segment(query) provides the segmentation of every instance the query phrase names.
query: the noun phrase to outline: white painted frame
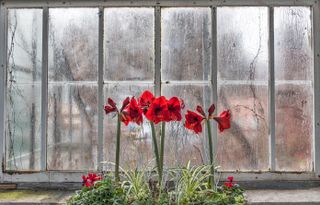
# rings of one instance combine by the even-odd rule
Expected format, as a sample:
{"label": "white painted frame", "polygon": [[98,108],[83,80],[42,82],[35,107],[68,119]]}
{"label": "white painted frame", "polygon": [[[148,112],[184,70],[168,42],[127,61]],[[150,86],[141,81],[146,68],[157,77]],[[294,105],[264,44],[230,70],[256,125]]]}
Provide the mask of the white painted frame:
{"label": "white painted frame", "polygon": [[[315,180],[320,181],[320,37],[320,4],[319,0],[130,0],[93,0],[89,1],[85,0],[70,0],[66,1],[46,0],[33,0],[29,1],[21,0],[2,0],[0,4],[0,116],[0,157],[2,166],[0,166],[0,182],[10,182],[14,183],[33,182],[80,182],[83,172],[57,171],[48,171],[46,165],[47,158],[46,153],[47,90],[48,50],[48,8],[59,7],[92,7],[99,8],[99,34],[98,83],[98,101],[99,105],[103,105],[104,101],[103,94],[103,86],[105,82],[103,80],[103,46],[104,8],[109,7],[153,7],[155,11],[155,72],[154,81],[156,94],[160,94],[161,88],[161,50],[161,7],[210,7],[212,12],[212,76],[210,80],[213,92],[212,100],[217,103],[217,58],[216,54],[217,46],[217,41],[216,8],[223,6],[265,6],[269,8],[269,56],[270,60],[269,71],[270,76],[269,80],[270,138],[270,171],[266,172],[223,172],[221,176],[223,178],[231,174],[235,176],[238,181],[306,181]],[[312,172],[275,172],[275,134],[274,73],[273,8],[278,6],[308,6],[312,8],[313,41],[314,63],[314,122],[313,161],[314,163]],[[5,145],[5,97],[7,41],[7,8],[43,8],[43,48],[42,62],[43,66],[42,79],[42,91],[41,120],[42,124],[41,133],[41,171],[37,172],[27,172],[7,173],[3,170]],[[98,153],[97,158],[98,162],[103,160],[103,113],[99,112],[98,117],[99,121],[98,126]],[[99,165],[98,170],[103,169]],[[214,129],[216,132],[216,125]]]}

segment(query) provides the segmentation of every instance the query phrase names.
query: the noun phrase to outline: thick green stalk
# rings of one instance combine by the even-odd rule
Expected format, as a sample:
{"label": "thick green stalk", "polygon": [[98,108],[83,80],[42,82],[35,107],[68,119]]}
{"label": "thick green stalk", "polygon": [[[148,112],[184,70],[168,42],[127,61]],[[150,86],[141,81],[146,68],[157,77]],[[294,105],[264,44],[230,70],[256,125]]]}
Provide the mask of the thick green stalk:
{"label": "thick green stalk", "polygon": [[208,137],[209,149],[210,160],[211,170],[211,175],[209,179],[209,184],[210,188],[215,189],[215,184],[214,175],[215,171],[214,164],[214,154],[213,150],[212,137],[210,121],[208,120],[206,120],[207,124]]}
{"label": "thick green stalk", "polygon": [[[167,123],[163,122],[162,121],[161,130],[161,139],[160,144],[161,142],[160,147],[160,159],[161,173],[163,173],[164,159],[164,152],[165,136],[165,124]],[[160,177],[162,180],[162,175]]]}
{"label": "thick green stalk", "polygon": [[120,153],[120,143],[121,127],[121,117],[119,113],[118,115],[117,126],[117,130],[116,147],[116,155],[115,172],[115,178],[118,183],[120,179],[119,174],[119,169]]}
{"label": "thick green stalk", "polygon": [[150,121],[151,128],[152,134],[152,138],[154,149],[153,148],[154,152],[154,153],[156,160],[157,168],[159,177],[159,183],[161,183],[160,179],[161,180],[160,176],[162,176],[162,174],[161,169],[159,156],[158,145],[156,137],[156,133],[154,123]]}

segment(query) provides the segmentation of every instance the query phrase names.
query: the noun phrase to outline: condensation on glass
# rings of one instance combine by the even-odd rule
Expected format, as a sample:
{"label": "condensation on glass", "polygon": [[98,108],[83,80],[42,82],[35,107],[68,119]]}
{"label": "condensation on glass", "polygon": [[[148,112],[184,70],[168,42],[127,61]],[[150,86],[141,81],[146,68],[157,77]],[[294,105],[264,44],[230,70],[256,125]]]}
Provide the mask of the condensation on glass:
{"label": "condensation on glass", "polygon": [[[151,130],[150,124],[146,118],[144,118],[144,123],[140,126],[133,123],[129,123],[127,127],[121,122],[121,136],[120,163],[121,167],[126,168],[133,169],[137,168],[142,169],[152,169],[154,166],[152,147]],[[110,84],[106,84],[104,89],[105,99],[110,98],[114,100],[119,108],[122,106],[122,103],[125,98],[133,96],[137,99],[141,96],[142,92],[146,90],[153,92],[154,88],[153,84],[148,84],[132,85],[126,84],[112,83]],[[110,113],[104,117],[104,152],[106,163],[104,165],[105,170],[114,170],[114,166],[111,164],[115,162],[116,133],[117,121],[117,117],[115,113]]]}
{"label": "condensation on glass", "polygon": [[218,114],[225,109],[230,109],[232,116],[231,128],[230,129],[218,134],[217,159],[223,170],[239,170],[243,171],[256,170],[267,170],[269,163],[269,145],[268,131],[269,127],[268,118],[268,58],[268,8],[264,7],[223,7],[217,9],[217,26],[218,78]]}
{"label": "condensation on glass", "polygon": [[48,90],[48,123],[47,140],[48,164],[47,166],[49,170],[86,170],[95,169],[97,165],[97,117],[98,113],[97,94],[98,40],[98,9],[92,8],[55,8],[49,10],[49,47]]}
{"label": "condensation on glass", "polygon": [[104,13],[104,80],[115,81],[146,80],[153,81],[154,72],[154,8],[105,8]]}
{"label": "condensation on glass", "polygon": [[42,9],[8,9],[8,43],[7,56],[8,61],[6,81],[6,112],[7,116],[6,125],[6,157],[5,170],[19,170],[24,171],[40,169],[40,126],[41,90],[42,56]]}
{"label": "condensation on glass", "polygon": [[[198,165],[203,164],[207,162],[209,158],[208,154],[206,151],[206,143],[205,128],[203,133],[197,135],[183,127],[183,120],[180,122],[174,122],[166,123],[166,135],[164,158],[166,168],[167,167],[181,167],[186,165],[190,161],[192,165]],[[176,96],[184,100],[185,107],[182,111],[183,119],[188,109],[195,110],[197,105],[200,105],[207,109],[212,97],[211,94],[212,88],[208,85],[196,85],[192,84],[180,85],[164,84],[166,85],[162,85],[162,95],[164,95],[169,99],[174,96]]]}
{"label": "condensation on glass", "polygon": [[[137,100],[144,90],[149,90],[153,92],[154,88],[153,80],[154,78],[154,8],[106,8],[104,11],[104,78],[105,82],[104,89],[104,99],[111,98],[116,102],[119,107],[122,105],[122,101],[127,97],[135,96]],[[121,137],[120,165],[125,168],[144,168],[148,169],[154,166],[152,151],[151,130],[149,123],[145,120],[141,127],[131,122],[127,127],[122,122]],[[116,128],[117,120],[113,113],[104,116],[104,154],[106,162],[115,162]],[[112,164],[108,163],[104,166],[104,170],[114,170]],[[109,81],[119,81],[113,83]]]}
{"label": "condensation on glass", "polygon": [[[194,110],[198,104],[207,107],[210,102],[212,90],[210,86],[211,72],[212,43],[211,22],[211,9],[205,7],[201,8],[163,8],[161,11],[161,77],[162,81],[161,94],[168,98],[176,96],[184,100],[186,108]],[[165,157],[164,155],[165,167],[178,167],[185,166],[189,161],[193,164],[202,164],[207,162],[208,158],[205,146],[206,144],[206,138],[204,133],[197,135],[183,127],[183,122],[171,122],[166,124]],[[186,110],[182,110],[182,116],[186,114]]]}
{"label": "condensation on glass", "polygon": [[313,125],[313,69],[312,44],[311,11],[309,7],[280,7],[274,9],[274,15],[275,65],[275,88],[276,128],[275,132],[276,138],[276,169],[279,171],[311,171],[312,167],[312,147]]}
{"label": "condensation on glass", "polygon": [[165,8],[161,10],[161,48],[162,80],[168,81],[191,80],[210,80],[211,68],[211,52],[212,48],[211,29],[211,8]]}

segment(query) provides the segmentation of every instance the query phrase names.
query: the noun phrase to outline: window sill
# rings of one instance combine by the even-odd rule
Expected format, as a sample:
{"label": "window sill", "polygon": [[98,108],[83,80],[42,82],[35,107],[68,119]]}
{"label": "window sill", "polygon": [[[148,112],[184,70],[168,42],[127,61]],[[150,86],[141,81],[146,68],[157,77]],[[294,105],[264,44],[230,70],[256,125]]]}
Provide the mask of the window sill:
{"label": "window sill", "polygon": [[[289,204],[297,204],[301,205],[310,204],[320,204],[320,188],[311,188],[309,189],[283,190],[270,189],[254,190],[250,190],[246,191],[246,198],[249,205],[262,205]],[[56,190],[44,191],[18,190],[13,190],[9,191],[0,191],[0,204],[63,204],[75,191],[60,191]]]}

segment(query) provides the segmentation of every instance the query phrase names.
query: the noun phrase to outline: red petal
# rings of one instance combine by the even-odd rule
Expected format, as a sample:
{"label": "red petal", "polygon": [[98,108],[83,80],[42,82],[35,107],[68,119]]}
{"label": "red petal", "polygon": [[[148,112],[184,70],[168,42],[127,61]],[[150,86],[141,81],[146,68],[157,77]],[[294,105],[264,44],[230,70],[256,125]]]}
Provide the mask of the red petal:
{"label": "red petal", "polygon": [[138,100],[139,102],[139,106],[143,107],[147,107],[153,102],[155,98],[153,94],[150,91],[146,90],[146,92],[145,90],[141,96],[140,96]]}
{"label": "red petal", "polygon": [[219,127],[220,132],[222,132],[226,129],[229,129],[231,125],[230,126],[230,121],[231,115],[229,110],[225,111],[223,111],[220,115],[219,117],[214,117],[214,120],[216,120],[218,124],[218,129]]}
{"label": "red petal", "polygon": [[172,97],[168,102],[168,110],[170,115],[169,120],[176,121],[181,121],[182,118],[181,113],[181,109],[180,100],[176,97]]}
{"label": "red petal", "polygon": [[183,99],[180,98],[181,109],[184,109],[185,108],[185,104]]}
{"label": "red petal", "polygon": [[142,109],[139,107],[137,102],[135,98],[133,96],[128,107],[126,110],[128,116],[126,117],[129,117],[131,122],[134,122],[138,124],[139,126],[142,123],[143,119],[142,113],[143,113]]}
{"label": "red petal", "polygon": [[233,182],[234,177],[232,176],[228,176],[228,178],[227,179],[231,182]]}
{"label": "red petal", "polygon": [[188,110],[187,109],[187,114],[185,116],[186,121],[185,122],[185,127],[188,129],[192,130],[196,133],[198,133],[202,132],[202,125],[201,123],[204,118],[200,115],[192,111]]}

